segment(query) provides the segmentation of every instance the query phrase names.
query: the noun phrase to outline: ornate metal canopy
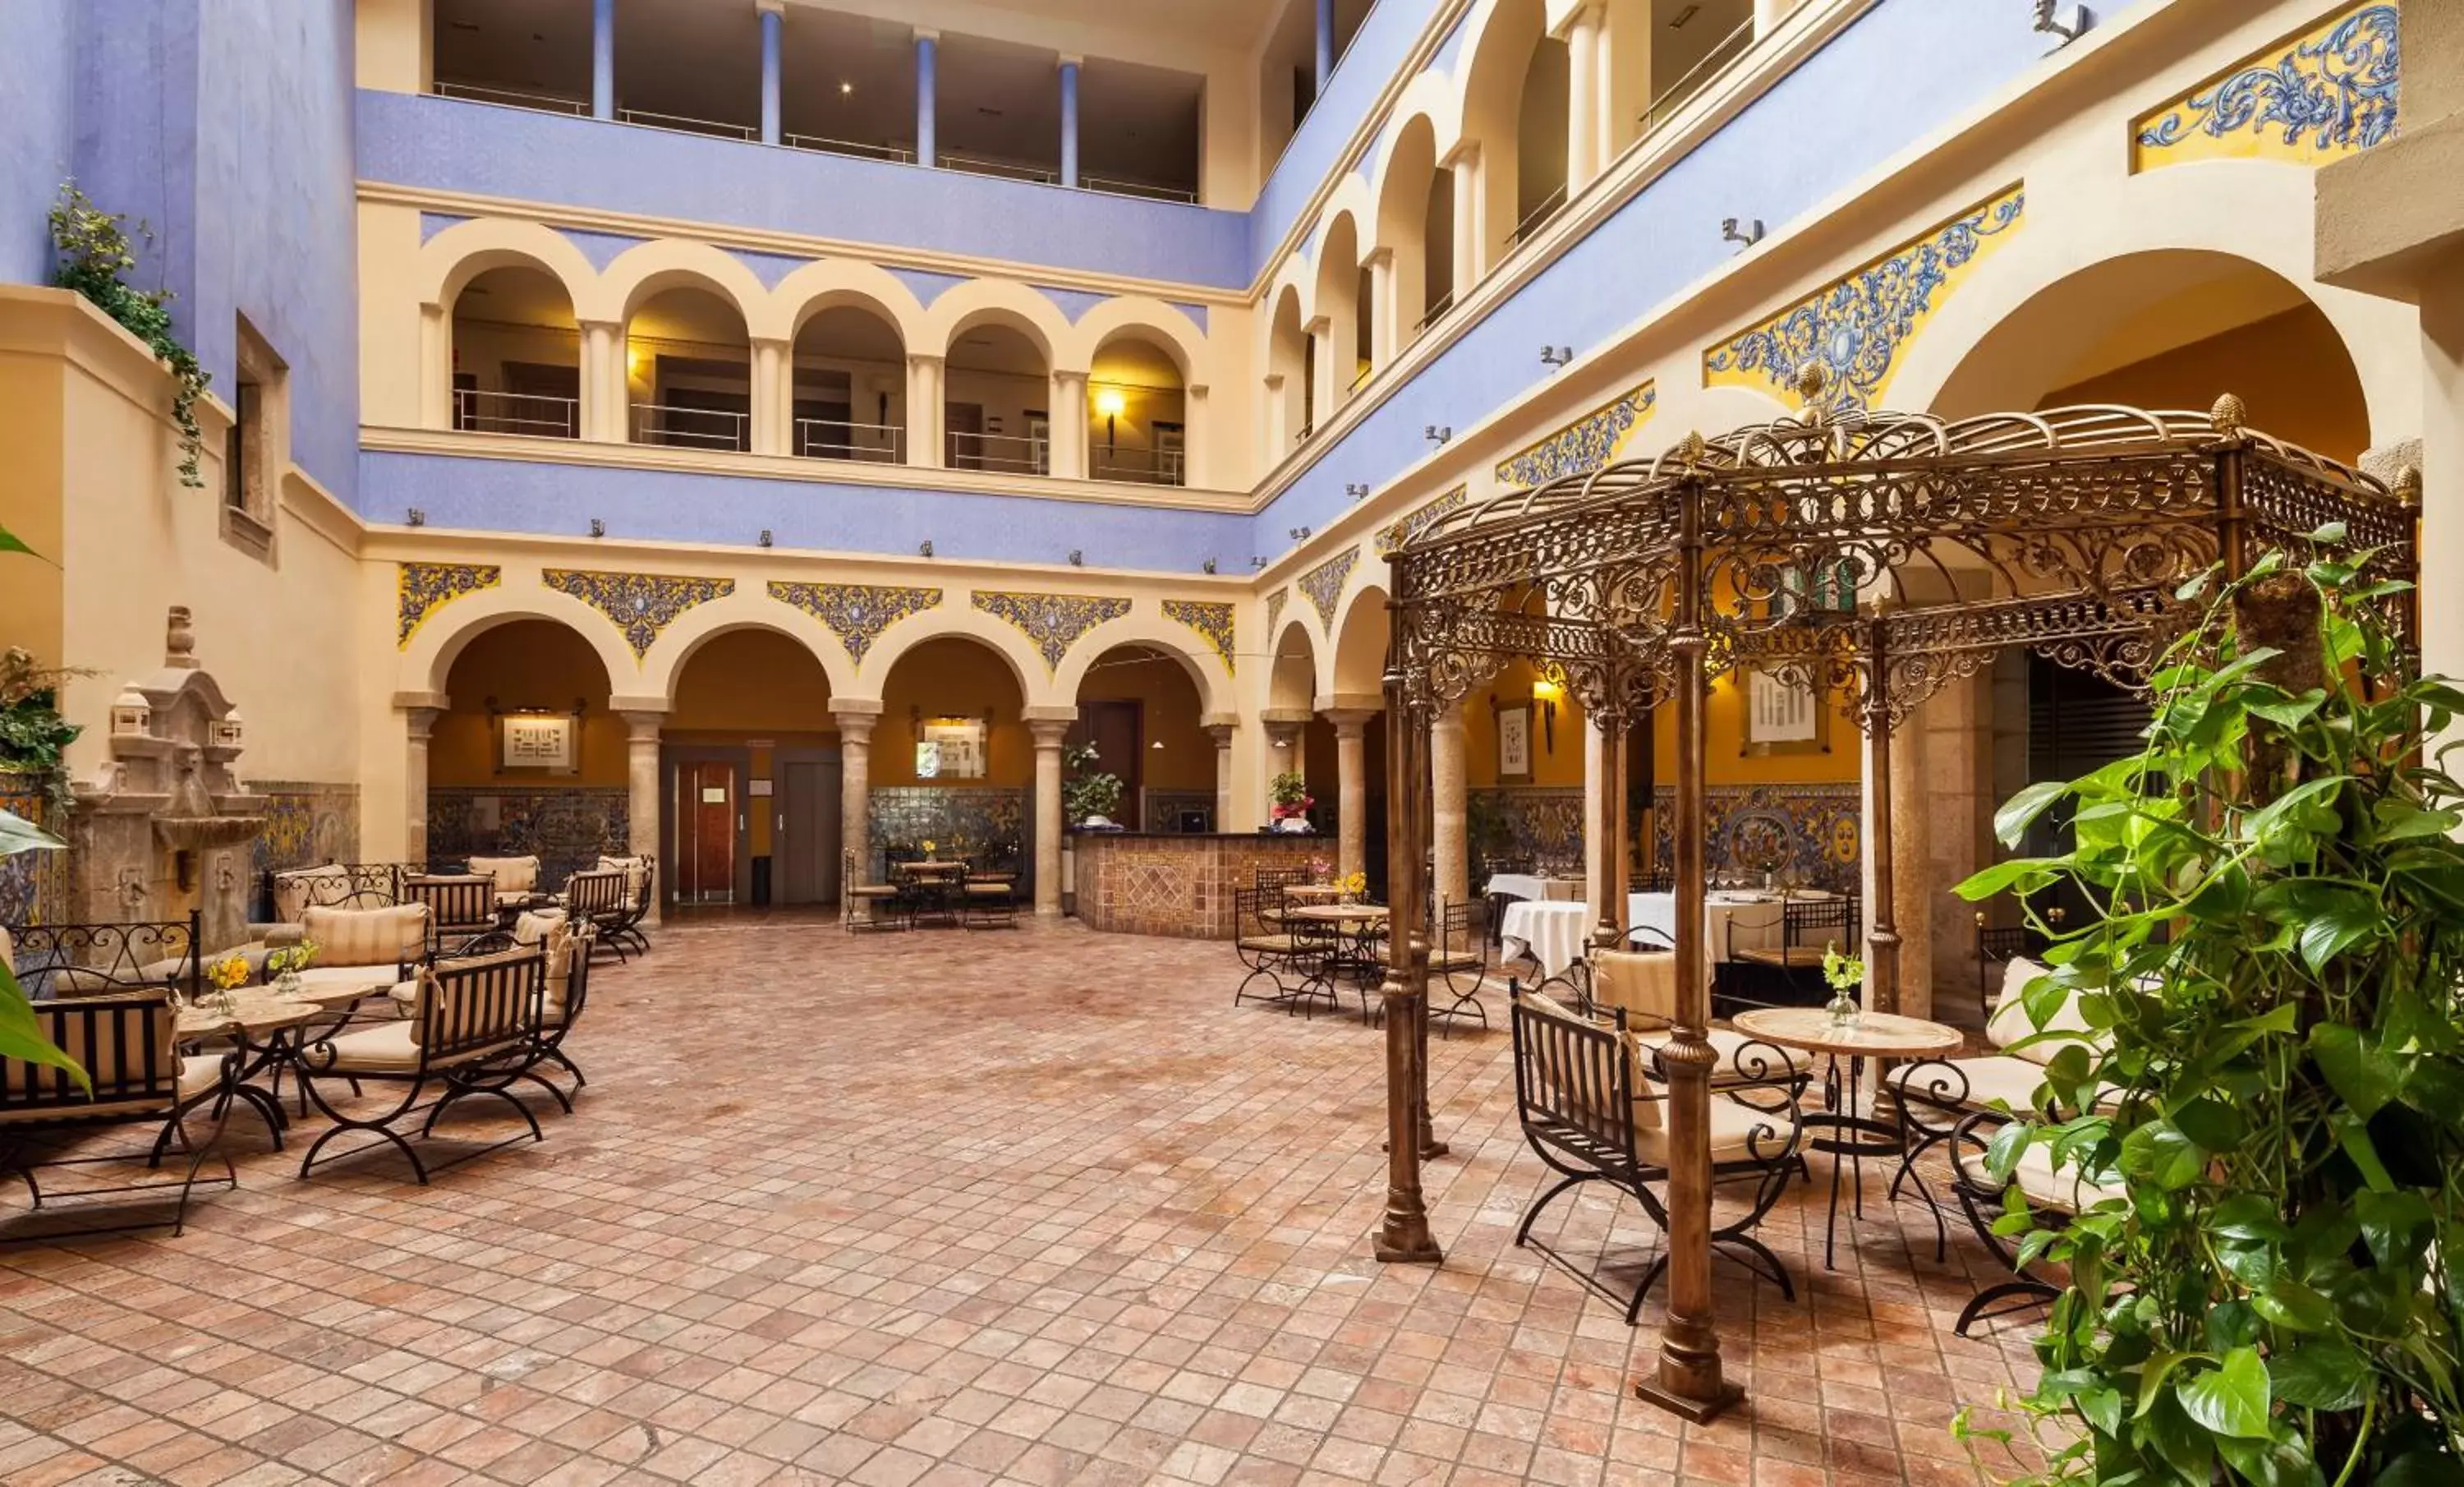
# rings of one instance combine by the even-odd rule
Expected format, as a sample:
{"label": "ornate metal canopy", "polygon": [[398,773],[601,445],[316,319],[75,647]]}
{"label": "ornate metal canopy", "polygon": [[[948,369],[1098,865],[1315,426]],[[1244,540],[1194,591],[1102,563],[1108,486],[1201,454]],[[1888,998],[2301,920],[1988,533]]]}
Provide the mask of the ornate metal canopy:
{"label": "ornate metal canopy", "polygon": [[[1713,675],[1744,659],[1851,691],[1862,723],[1879,704],[1895,722],[1944,684],[2016,644],[2130,685],[2191,610],[2181,586],[2216,563],[2238,573],[2264,551],[2336,556],[2387,577],[2412,575],[2414,511],[2373,477],[2245,428],[2241,402],[2228,394],[2208,414],[2095,406],[1947,420],[1827,406],[1815,384],[1810,411],[1706,440],[1692,435],[1665,453],[1467,505],[1434,522],[1393,555],[1395,633],[1412,704],[1432,707],[1457,700],[1513,657],[1551,667],[1595,711],[1625,716],[1668,690],[1668,639],[1692,607]],[[2398,599],[2397,622],[2409,632],[2410,602]]]}

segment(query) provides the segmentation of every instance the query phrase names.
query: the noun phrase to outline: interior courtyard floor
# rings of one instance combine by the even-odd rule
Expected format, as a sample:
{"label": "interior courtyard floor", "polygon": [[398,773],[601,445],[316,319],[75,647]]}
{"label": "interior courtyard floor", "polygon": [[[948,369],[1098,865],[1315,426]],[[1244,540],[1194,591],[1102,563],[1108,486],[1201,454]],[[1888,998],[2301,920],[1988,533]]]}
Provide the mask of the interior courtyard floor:
{"label": "interior courtyard floor", "polygon": [[[1956,1219],[1945,1262],[1923,1207],[1884,1202],[1871,1172],[1866,1220],[1842,1222],[1838,1271],[1820,1267],[1823,1187],[1794,1187],[1762,1231],[1799,1282],[1793,1303],[1724,1263],[1714,1274],[1727,1362],[1749,1402],[1710,1427],[1685,1428],[1626,1388],[1657,1351],[1657,1296],[1639,1327],[1510,1240],[1546,1173],[1519,1138],[1502,994],[1489,998],[1490,1029],[1433,1043],[1435,1118],[1453,1153],[1426,1167],[1442,1267],[1379,1266],[1368,1244],[1384,1204],[1382,1036],[1353,1016],[1303,1019],[1231,999],[1239,972],[1228,946],[1045,927],[849,937],[825,921],[715,916],[660,931],[649,957],[600,971],[572,1048],[591,1078],[573,1116],[541,1109],[546,1136],[412,1185],[399,1157],[376,1154],[297,1181],[297,1150],[275,1156],[251,1117],[229,1122],[241,1187],[200,1194],[187,1231],[0,1251],[0,1480],[18,1487],[66,1483],[934,1483],[1976,1482],[2017,1474],[2018,1462],[1953,1438],[1953,1414],[2032,1376],[2025,1321],[1975,1342],[1951,1334],[1958,1307],[1999,1272]],[[1659,1236],[1632,1203],[1562,1202],[1561,1248],[1647,1261]],[[456,1118],[456,1133],[486,1139],[506,1125]]]}

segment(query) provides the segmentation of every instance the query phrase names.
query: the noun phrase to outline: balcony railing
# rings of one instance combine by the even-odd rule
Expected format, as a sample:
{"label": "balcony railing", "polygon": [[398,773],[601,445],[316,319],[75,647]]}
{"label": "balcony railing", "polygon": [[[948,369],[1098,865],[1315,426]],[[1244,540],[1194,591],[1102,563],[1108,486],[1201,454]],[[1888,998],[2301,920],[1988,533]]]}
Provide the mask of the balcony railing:
{"label": "balcony railing", "polygon": [[1090,477],[1100,480],[1180,487],[1186,484],[1184,451],[1137,448],[1124,449],[1098,445],[1089,450]]}
{"label": "balcony railing", "polygon": [[799,418],[796,422],[796,452],[801,457],[895,464],[904,462],[904,430],[896,426]]}
{"label": "balcony railing", "polygon": [[1195,190],[1092,175],[1081,175],[1080,184],[1083,189],[1100,193],[1114,194],[1151,200],[1196,205],[1199,198]]}
{"label": "balcony railing", "polygon": [[1043,166],[943,151],[936,154],[936,166],[951,170],[1045,185],[1056,184],[1057,172]]}
{"label": "balcony railing", "polygon": [[947,433],[947,466],[954,469],[1038,475],[1049,474],[1049,448],[1045,438],[1016,435],[951,432]]}
{"label": "balcony railing", "polygon": [[618,109],[618,121],[637,125],[685,133],[749,142],[759,140],[759,126],[671,115],[638,109]]}
{"label": "balcony railing", "polygon": [[1560,184],[1519,222],[1507,239],[1506,246],[1509,252],[1534,235],[1565,207],[1568,198],[1566,186]]}
{"label": "balcony railing", "polygon": [[453,391],[453,427],[458,431],[539,437],[574,439],[580,437],[578,398],[462,388]]}
{"label": "balcony railing", "polygon": [[728,411],[685,408],[649,404],[632,405],[631,442],[741,452],[749,450],[749,414]]}
{"label": "balcony railing", "polygon": [[1375,376],[1375,366],[1373,362],[1362,360],[1357,364],[1355,372],[1346,388],[1346,398],[1355,394]]}
{"label": "balcony railing", "polygon": [[1443,318],[1454,307],[1455,298],[1453,291],[1449,289],[1441,294],[1429,306],[1426,313],[1414,324],[1412,334],[1416,339]]}
{"label": "balcony railing", "polygon": [[433,84],[433,93],[441,97],[583,117],[590,113],[590,102],[549,95],[439,80]]}
{"label": "balcony railing", "polygon": [[875,144],[819,136],[789,132],[782,135],[782,143],[792,148],[902,164],[913,164],[916,158],[913,148],[906,145]]}
{"label": "balcony railing", "polygon": [[1754,39],[1755,25],[1750,17],[1712,46],[1709,52],[1683,76],[1653,99],[1640,121],[1646,134],[1665,122],[1728,66],[1751,49]]}

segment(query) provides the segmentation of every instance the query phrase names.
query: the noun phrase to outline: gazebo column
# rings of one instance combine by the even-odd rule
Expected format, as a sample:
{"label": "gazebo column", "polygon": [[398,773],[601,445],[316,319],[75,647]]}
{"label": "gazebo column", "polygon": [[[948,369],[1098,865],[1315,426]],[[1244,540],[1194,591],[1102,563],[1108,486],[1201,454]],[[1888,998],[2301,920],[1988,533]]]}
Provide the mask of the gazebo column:
{"label": "gazebo column", "polygon": [[[1336,729],[1338,783],[1338,875],[1344,877],[1365,871],[1367,818],[1367,769],[1365,741],[1366,726],[1379,714],[1376,708],[1357,706],[1336,706],[1321,709],[1321,715]],[[1390,796],[1402,787],[1390,771],[1389,784]],[[1390,860],[1388,867],[1390,880],[1396,865]]]}
{"label": "gazebo column", "polygon": [[432,693],[398,693],[393,701],[405,718],[405,778],[406,834],[403,857],[408,863],[424,872],[428,859],[429,749],[434,723],[447,712],[451,702],[445,695]]}
{"label": "gazebo column", "polygon": [[1387,1065],[1389,1195],[1373,1252],[1379,1261],[1436,1263],[1443,1256],[1428,1226],[1419,1169],[1423,1157],[1443,1151],[1429,1138],[1426,1089],[1426,988],[1428,942],[1423,925],[1425,903],[1422,824],[1427,796],[1425,715],[1406,706],[1403,676],[1392,654],[1384,679],[1390,807],[1387,814],[1389,925],[1387,976],[1381,988]]}
{"label": "gazebo column", "polygon": [[1438,903],[1448,908],[1470,901],[1468,874],[1466,744],[1463,702],[1441,706],[1430,724],[1430,764],[1435,875],[1433,889]]}
{"label": "gazebo column", "polygon": [[[1867,911],[1869,925],[1865,1005],[1872,1010],[1896,1013],[1900,1009],[1900,958],[1895,869],[1903,830],[1893,811],[1899,766],[1894,760],[1894,723],[1887,699],[1888,655],[1884,632],[1879,619],[1867,624],[1864,640],[1867,697],[1863,704],[1867,752],[1866,771],[1870,820]],[[1923,843],[1922,811],[1913,812],[1911,845]],[[1906,782],[1921,791],[1921,780]]]}
{"label": "gazebo column", "polygon": [[[618,698],[611,704],[627,724],[627,854],[658,859],[660,849],[660,736],[667,714],[665,708]],[[653,869],[650,899],[644,921],[654,925],[661,921],[661,902],[667,888],[665,873]]]}
{"label": "gazebo column", "polygon": [[1034,808],[1035,811],[1036,867],[1034,896],[1036,917],[1056,920],[1063,913],[1062,853],[1065,825],[1063,817],[1063,745],[1078,713],[1074,705],[1036,705],[1023,709],[1023,717],[1033,737],[1035,752]]}
{"label": "gazebo column", "polygon": [[1589,900],[1593,911],[1593,944],[1603,949],[1621,948],[1626,926],[1628,889],[1627,855],[1623,848],[1625,786],[1624,719],[1620,714],[1596,704],[1587,705],[1586,830]]}

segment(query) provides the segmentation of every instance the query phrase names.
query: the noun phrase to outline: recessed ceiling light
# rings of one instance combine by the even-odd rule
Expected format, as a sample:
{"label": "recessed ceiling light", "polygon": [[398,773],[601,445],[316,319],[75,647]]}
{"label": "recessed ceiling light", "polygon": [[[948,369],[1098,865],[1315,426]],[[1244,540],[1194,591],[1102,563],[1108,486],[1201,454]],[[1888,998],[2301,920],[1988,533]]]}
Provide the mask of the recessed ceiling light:
{"label": "recessed ceiling light", "polygon": [[1699,12],[1699,6],[1687,5],[1669,21],[1669,30],[1682,29]]}
{"label": "recessed ceiling light", "polygon": [[839,91],[842,96],[850,96],[854,90],[852,82],[847,80],[842,80],[839,85]]}

